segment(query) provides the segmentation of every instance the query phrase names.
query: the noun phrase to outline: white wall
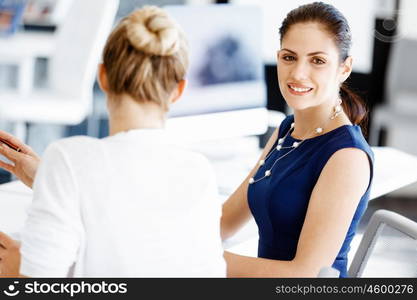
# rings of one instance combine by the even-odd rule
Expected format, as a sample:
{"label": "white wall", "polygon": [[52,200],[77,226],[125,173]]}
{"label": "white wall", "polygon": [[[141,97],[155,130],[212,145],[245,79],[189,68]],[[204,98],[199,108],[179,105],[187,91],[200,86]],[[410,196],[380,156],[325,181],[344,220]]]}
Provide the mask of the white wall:
{"label": "white wall", "polygon": [[399,34],[404,37],[417,38],[417,20],[416,16],[417,12],[417,1],[413,0],[401,0],[400,4],[399,15]]}
{"label": "white wall", "polygon": [[393,16],[395,11],[395,0],[377,0],[376,5],[377,3],[376,12],[376,16],[379,18],[389,18]]}
{"label": "white wall", "polygon": [[186,0],[185,2],[186,4],[195,5],[199,5],[210,4],[215,3],[215,0]]}

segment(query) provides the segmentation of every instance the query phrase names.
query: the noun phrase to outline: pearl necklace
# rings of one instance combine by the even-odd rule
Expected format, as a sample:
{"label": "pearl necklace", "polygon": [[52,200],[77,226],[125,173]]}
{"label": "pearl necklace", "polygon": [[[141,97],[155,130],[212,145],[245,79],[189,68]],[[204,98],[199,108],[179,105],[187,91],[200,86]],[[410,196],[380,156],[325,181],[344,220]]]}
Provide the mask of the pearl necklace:
{"label": "pearl necklace", "polygon": [[[293,122],[283,138],[279,138],[277,145],[264,159],[259,161],[258,166],[262,167],[271,155],[276,151],[280,151],[286,149],[292,149],[285,153],[281,157],[277,158],[270,168],[266,170],[263,176],[257,179],[252,176],[249,180],[249,184],[253,184],[258,182],[265,178],[266,178],[272,175],[272,170],[278,161],[279,161],[288,155],[300,146],[306,140],[310,133],[298,142],[295,141],[291,146],[284,147],[283,145],[287,137],[293,130],[296,124]],[[334,112],[325,125],[332,120],[333,120],[342,112],[341,101],[340,99],[339,102],[334,108]],[[323,127],[316,127],[313,132],[315,134],[319,134],[323,132]]]}

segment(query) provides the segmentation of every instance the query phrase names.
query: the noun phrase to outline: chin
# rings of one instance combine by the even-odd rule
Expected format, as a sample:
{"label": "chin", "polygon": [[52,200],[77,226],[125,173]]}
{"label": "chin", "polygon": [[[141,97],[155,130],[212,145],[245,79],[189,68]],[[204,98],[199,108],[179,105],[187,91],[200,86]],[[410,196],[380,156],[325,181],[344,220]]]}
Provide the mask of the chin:
{"label": "chin", "polygon": [[290,95],[284,97],[288,106],[293,110],[297,110],[300,111],[305,110],[311,108],[315,106],[315,101],[312,99],[304,98],[306,99],[295,99]]}

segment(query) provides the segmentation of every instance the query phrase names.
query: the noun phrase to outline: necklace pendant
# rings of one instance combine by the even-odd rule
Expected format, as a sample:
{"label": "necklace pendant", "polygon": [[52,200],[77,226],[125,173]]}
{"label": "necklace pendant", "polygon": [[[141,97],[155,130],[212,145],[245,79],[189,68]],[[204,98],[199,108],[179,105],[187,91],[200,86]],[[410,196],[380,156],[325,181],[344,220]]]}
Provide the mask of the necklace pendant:
{"label": "necklace pendant", "polygon": [[319,127],[315,129],[315,131],[318,135],[319,134],[323,132],[323,128]]}
{"label": "necklace pendant", "polygon": [[267,177],[271,175],[271,171],[270,170],[266,170],[268,171],[265,171],[265,176]]}

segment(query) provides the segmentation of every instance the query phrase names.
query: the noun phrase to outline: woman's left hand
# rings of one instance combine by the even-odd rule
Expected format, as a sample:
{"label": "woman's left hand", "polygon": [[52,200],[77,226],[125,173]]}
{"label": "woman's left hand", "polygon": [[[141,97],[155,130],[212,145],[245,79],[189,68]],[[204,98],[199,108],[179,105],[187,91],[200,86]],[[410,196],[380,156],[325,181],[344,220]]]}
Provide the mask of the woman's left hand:
{"label": "woman's left hand", "polygon": [[14,240],[3,232],[0,232],[0,277],[20,277],[20,272],[19,274],[21,257],[20,254],[20,243]]}

